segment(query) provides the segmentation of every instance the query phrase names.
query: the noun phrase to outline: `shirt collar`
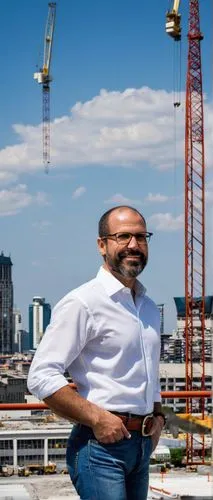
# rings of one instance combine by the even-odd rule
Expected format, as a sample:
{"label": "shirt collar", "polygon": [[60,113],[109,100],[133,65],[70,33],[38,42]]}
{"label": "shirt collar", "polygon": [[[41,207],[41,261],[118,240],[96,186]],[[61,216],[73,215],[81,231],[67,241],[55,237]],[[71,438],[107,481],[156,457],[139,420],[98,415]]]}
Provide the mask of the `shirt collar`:
{"label": "shirt collar", "polygon": [[[98,272],[96,277],[98,280],[103,286],[106,292],[109,296],[111,296],[122,290],[125,290],[127,287],[124,286],[113,274],[108,271],[102,266],[101,267]],[[141,284],[139,280],[136,280],[136,285],[135,287],[137,296],[146,294],[146,290],[145,287]]]}

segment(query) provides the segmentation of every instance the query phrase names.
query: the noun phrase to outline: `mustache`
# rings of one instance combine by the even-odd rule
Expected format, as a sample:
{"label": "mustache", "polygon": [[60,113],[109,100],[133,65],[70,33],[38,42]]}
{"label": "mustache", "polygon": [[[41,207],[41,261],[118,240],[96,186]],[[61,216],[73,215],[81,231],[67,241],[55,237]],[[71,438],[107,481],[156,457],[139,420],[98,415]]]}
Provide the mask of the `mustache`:
{"label": "mustache", "polygon": [[119,258],[124,258],[130,256],[135,256],[139,257],[144,260],[146,260],[146,258],[144,254],[138,250],[134,250],[128,249],[130,250],[125,250],[119,253]]}

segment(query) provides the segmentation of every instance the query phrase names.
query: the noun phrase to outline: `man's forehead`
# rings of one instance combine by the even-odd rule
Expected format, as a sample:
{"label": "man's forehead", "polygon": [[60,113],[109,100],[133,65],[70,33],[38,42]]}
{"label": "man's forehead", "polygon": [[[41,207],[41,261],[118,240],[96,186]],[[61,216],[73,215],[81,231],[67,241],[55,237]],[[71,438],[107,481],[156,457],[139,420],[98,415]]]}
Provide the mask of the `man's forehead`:
{"label": "man's forehead", "polygon": [[126,224],[126,225],[130,224],[131,225],[136,224],[145,227],[146,225],[145,221],[141,215],[135,211],[128,209],[119,209],[114,211],[110,214],[108,222],[110,226],[115,225],[121,224],[122,225]]}

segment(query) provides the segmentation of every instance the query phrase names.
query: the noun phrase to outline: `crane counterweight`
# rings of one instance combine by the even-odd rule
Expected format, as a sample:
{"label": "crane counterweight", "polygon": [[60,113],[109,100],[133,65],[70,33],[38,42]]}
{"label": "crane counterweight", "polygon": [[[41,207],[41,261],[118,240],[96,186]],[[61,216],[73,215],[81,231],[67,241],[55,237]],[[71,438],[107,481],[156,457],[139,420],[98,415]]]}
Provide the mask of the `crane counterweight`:
{"label": "crane counterweight", "polygon": [[175,0],[174,2],[173,9],[166,14],[166,33],[170,36],[176,41],[179,41],[181,38],[181,16],[178,11],[179,7],[180,0]]}

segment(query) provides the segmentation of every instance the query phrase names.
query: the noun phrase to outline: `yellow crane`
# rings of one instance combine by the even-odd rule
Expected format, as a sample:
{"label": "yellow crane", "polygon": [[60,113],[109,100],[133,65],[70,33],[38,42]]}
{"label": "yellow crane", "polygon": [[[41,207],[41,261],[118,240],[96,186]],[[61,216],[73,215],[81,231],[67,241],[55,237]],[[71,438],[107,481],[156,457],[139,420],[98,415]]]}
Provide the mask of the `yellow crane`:
{"label": "yellow crane", "polygon": [[181,102],[180,103],[181,85],[181,44],[176,42],[181,42],[181,16],[179,12],[180,0],[174,0],[172,9],[167,12],[166,17],[166,26],[165,24],[166,33],[173,39],[175,43],[174,45],[173,66],[174,93],[174,107],[176,108],[180,106]]}
{"label": "yellow crane", "polygon": [[40,71],[34,73],[34,79],[38,81],[39,84],[42,84],[43,90],[43,160],[45,167],[46,172],[48,172],[48,166],[50,163],[50,83],[52,80],[50,73],[51,58],[52,54],[52,49],[54,30],[55,26],[56,6],[56,2],[50,2],[48,5],[48,14],[45,32],[44,47],[44,53],[43,66]]}
{"label": "yellow crane", "polygon": [[179,9],[180,0],[174,0],[174,2],[172,10],[168,11],[166,17],[166,33],[170,36],[176,41],[179,41],[181,38],[181,24],[180,26],[181,20],[181,16],[178,11]]}

